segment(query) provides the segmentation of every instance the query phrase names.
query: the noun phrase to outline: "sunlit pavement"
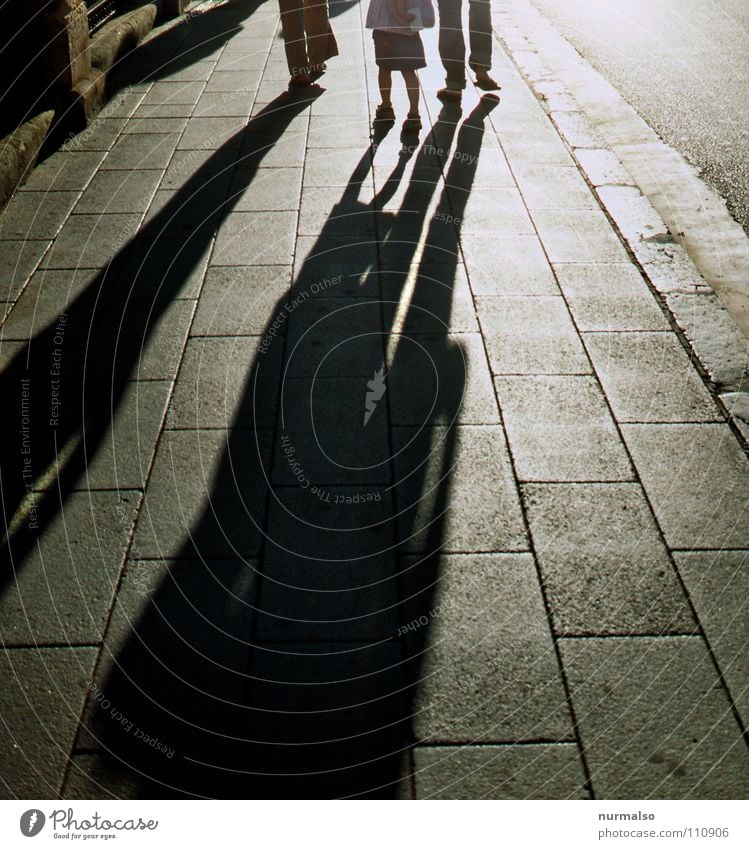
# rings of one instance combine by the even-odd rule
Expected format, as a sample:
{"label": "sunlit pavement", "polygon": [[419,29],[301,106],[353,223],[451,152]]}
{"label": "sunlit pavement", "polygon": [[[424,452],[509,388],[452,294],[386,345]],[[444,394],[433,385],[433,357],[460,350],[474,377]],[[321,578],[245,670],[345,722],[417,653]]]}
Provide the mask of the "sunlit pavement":
{"label": "sunlit pavement", "polygon": [[357,4],[331,6],[340,53],[316,86],[290,94],[275,4],[226,3],[161,30],[122,65],[118,91],[93,125],[38,167],[0,219],[5,320],[0,331],[3,405],[2,487],[6,524],[0,610],[5,685],[0,691],[0,773],[7,796],[38,798],[173,796],[477,798],[730,798],[746,795],[746,625],[749,465],[738,438],[542,107],[496,43],[494,69],[503,86],[498,103],[468,86],[461,108],[442,106],[434,94],[443,81],[434,31],[425,35],[429,67],[421,73],[423,131],[400,138],[406,95],[395,79],[396,125],[371,128],[377,97],[371,40]]}

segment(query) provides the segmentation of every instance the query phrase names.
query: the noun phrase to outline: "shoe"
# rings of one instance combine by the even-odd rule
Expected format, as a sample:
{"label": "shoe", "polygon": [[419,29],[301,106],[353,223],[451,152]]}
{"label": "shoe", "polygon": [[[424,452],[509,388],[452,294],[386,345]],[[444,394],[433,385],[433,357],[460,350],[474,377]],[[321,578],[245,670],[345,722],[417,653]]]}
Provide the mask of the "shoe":
{"label": "shoe", "polygon": [[309,74],[304,73],[302,74],[297,74],[292,76],[289,82],[289,87],[297,87],[308,86],[310,83],[310,78]]}
{"label": "shoe", "polygon": [[409,115],[404,121],[402,128],[404,132],[418,132],[422,127],[422,123],[419,115]]}
{"label": "shoe", "polygon": [[437,97],[442,101],[446,103],[459,103],[462,98],[462,90],[446,87],[437,90]]}
{"label": "shoe", "polygon": [[323,62],[315,66],[311,74],[311,79],[315,80],[322,76],[326,72],[327,68],[326,64],[327,63]]}
{"label": "shoe", "polygon": [[476,78],[475,83],[477,87],[485,91],[495,91],[501,89],[501,85],[489,75],[488,70],[478,70],[476,73]]}
{"label": "shoe", "polygon": [[380,104],[376,107],[375,114],[375,121],[395,121],[395,113],[393,107],[390,105]]}

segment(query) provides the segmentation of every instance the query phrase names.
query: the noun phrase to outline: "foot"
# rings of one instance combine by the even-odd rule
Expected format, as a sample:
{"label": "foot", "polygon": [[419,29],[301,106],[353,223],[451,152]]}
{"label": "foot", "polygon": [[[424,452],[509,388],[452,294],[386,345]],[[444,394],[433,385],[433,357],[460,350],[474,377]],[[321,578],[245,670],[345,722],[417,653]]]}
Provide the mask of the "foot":
{"label": "foot", "polygon": [[292,76],[289,82],[289,87],[297,87],[306,86],[310,84],[310,78],[309,74],[304,73],[302,74],[297,74]]}
{"label": "foot", "polygon": [[395,113],[391,104],[380,103],[376,108],[375,115],[375,121],[395,121]]}
{"label": "foot", "polygon": [[481,69],[476,71],[476,79],[475,83],[477,87],[485,91],[493,91],[500,90],[501,86],[497,81],[492,78],[487,70]]}
{"label": "foot", "polygon": [[409,113],[403,124],[403,132],[418,132],[422,127],[420,116],[418,113]]}
{"label": "foot", "polygon": [[462,90],[454,88],[450,86],[446,86],[437,91],[437,96],[442,102],[449,103],[459,103],[462,98]]}
{"label": "foot", "polygon": [[327,69],[326,63],[322,62],[314,67],[314,69],[311,74],[311,79],[317,79],[325,73]]}

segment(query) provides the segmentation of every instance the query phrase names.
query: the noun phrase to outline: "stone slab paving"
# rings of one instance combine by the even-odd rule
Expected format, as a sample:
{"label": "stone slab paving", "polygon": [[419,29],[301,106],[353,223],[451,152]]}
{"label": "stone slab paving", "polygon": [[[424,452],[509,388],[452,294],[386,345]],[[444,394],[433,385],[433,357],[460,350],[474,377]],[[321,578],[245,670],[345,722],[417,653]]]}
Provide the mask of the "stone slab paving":
{"label": "stone slab paving", "polygon": [[[0,607],[3,672],[0,776],[7,796],[68,798],[160,796],[378,796],[404,798],[720,798],[747,794],[746,588],[749,469],[744,450],[646,277],[631,259],[552,122],[499,47],[493,65],[504,86],[499,104],[468,88],[461,110],[443,107],[433,94],[442,81],[434,32],[424,33],[430,64],[421,74],[424,129],[417,139],[370,128],[376,93],[372,45],[358,6],[331,4],[341,52],[317,87],[289,97],[276,7],[227,2],[155,33],[119,70],[119,91],[93,125],[40,166],[0,218],[1,302],[9,313],[0,330],[4,423],[2,477],[7,506]],[[550,91],[556,123],[586,142],[561,92]],[[598,156],[587,163],[606,185],[617,177],[617,162]],[[52,398],[64,404],[64,427],[48,423]],[[395,81],[395,111],[404,113],[404,93]]]}

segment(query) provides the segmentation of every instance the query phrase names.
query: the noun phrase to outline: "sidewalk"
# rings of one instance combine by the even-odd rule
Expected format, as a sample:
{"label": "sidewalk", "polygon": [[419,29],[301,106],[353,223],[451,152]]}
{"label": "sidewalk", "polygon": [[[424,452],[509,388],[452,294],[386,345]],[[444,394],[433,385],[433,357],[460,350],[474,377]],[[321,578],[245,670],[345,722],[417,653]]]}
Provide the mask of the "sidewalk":
{"label": "sidewalk", "polygon": [[[39,167],[0,218],[0,256],[6,317],[0,331],[3,502],[8,523],[0,595],[2,655],[0,774],[8,798],[395,796],[405,798],[744,798],[747,793],[747,580],[749,469],[746,454],[652,289],[627,251],[541,106],[496,42],[494,69],[503,86],[498,105],[467,89],[461,111],[442,106],[433,94],[443,81],[433,31],[425,36],[429,66],[422,74],[424,129],[417,139],[399,139],[399,125],[371,140],[371,119],[378,99],[372,47],[359,4],[331,5],[340,52],[317,87],[290,98],[276,4],[228,2],[192,12],[183,23],[157,31],[121,68],[120,90],[94,125]],[[395,79],[396,114],[405,117],[405,94]]]}

